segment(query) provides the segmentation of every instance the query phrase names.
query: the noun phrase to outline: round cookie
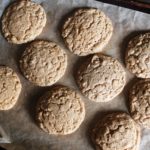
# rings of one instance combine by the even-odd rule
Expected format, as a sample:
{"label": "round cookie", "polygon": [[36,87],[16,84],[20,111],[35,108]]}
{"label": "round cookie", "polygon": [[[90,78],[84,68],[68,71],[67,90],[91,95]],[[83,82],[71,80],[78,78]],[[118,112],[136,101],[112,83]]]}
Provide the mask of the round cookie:
{"label": "round cookie", "polygon": [[54,87],[49,91],[44,94],[40,99],[37,106],[37,121],[41,129],[50,134],[56,134],[63,135],[70,134],[74,132],[78,129],[80,125],[83,121],[85,116],[85,111],[84,104],[81,99],[79,94],[75,91],[67,87],[60,85],[55,87]]}
{"label": "round cookie", "polygon": [[82,9],[78,9],[69,17],[68,17],[64,24],[62,28],[62,36],[66,44],[70,50],[72,52],[75,54],[82,56],[83,56],[99,52],[103,50],[103,49],[108,43],[112,35],[113,31],[113,27],[111,22],[109,18],[101,11],[97,9],[91,8],[80,8]]}
{"label": "round cookie", "polygon": [[146,79],[148,80],[141,80],[135,83],[130,91],[129,101],[130,103],[130,112],[133,119],[138,123],[147,128],[150,128],[150,80]]}
{"label": "round cookie", "polygon": [[91,100],[95,101],[96,102],[107,102],[109,101],[118,95],[123,89],[125,85],[126,81],[125,76],[125,72],[121,64],[115,59],[111,57],[100,54],[94,54],[93,56],[89,58],[86,62],[81,65],[76,75],[76,80],[78,85],[81,90],[82,93]]}
{"label": "round cookie", "polygon": [[19,1],[15,2],[8,7],[4,13],[3,17],[2,18],[2,31],[4,35],[4,36],[10,43],[19,44],[25,43],[33,40],[41,33],[43,29],[46,24],[46,14],[44,10],[40,5],[30,1],[24,0]]}
{"label": "round cookie", "polygon": [[0,110],[7,110],[12,108],[16,103],[20,94],[22,86],[21,85],[20,79],[19,78],[15,72],[10,68],[4,66],[0,66]]}
{"label": "round cookie", "polygon": [[39,86],[49,86],[53,84],[59,80],[64,74],[67,66],[67,56],[66,54],[56,43],[47,41],[39,40],[40,41],[35,41],[28,45],[21,57],[20,63],[20,67],[22,71],[22,72],[27,79],[33,83]]}
{"label": "round cookie", "polygon": [[92,140],[95,145],[97,150],[137,150],[139,149],[140,139],[140,128],[136,124],[130,117],[130,116],[125,113],[121,112],[117,112],[115,113],[109,114],[104,117],[103,119],[98,122],[92,131]]}
{"label": "round cookie", "polygon": [[137,76],[137,77],[142,78],[150,78],[150,31],[149,33],[141,34],[137,36],[132,39],[131,40],[128,45],[126,54],[125,63],[126,61],[126,66],[129,70],[131,72]]}

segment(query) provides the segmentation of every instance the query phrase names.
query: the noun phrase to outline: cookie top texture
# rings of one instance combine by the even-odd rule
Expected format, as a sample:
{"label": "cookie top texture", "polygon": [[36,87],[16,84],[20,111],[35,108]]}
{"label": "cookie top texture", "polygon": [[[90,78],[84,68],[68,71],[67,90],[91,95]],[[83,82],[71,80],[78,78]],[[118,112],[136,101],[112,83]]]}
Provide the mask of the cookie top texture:
{"label": "cookie top texture", "polygon": [[37,106],[37,121],[41,129],[49,134],[62,135],[70,134],[74,132],[78,129],[80,125],[83,121],[85,116],[85,111],[84,104],[81,99],[79,94],[75,91],[65,86],[60,85],[55,87],[54,87],[43,95],[40,99]]}
{"label": "cookie top texture", "polygon": [[62,28],[62,36],[67,46],[71,52],[80,56],[83,56],[99,52],[103,50],[103,49],[108,43],[112,35],[113,31],[113,27],[111,22],[109,18],[101,11],[97,9],[91,8],[86,8],[84,9],[80,8],[82,9],[77,9],[74,13],[67,18]]}
{"label": "cookie top texture", "polygon": [[130,112],[132,117],[135,121],[141,125],[146,128],[150,128],[150,117],[149,119],[150,111],[150,80],[148,79],[144,80],[141,80],[135,83],[131,89],[130,92],[129,96]]}
{"label": "cookie top texture", "polygon": [[36,3],[29,1],[25,0],[21,0],[11,4],[5,11],[2,18],[2,31],[4,36],[8,41],[8,42],[16,44],[21,44],[26,43],[35,39],[42,31],[46,24],[46,14],[42,6]]}
{"label": "cookie top texture", "polygon": [[105,55],[99,54],[95,54],[89,58],[82,64],[81,65],[78,70],[75,78],[76,78],[77,83],[82,93],[91,100],[97,102],[107,102],[111,100],[119,94],[123,89],[125,85],[126,81],[125,73],[124,69],[120,63],[119,62],[119,61],[111,57]]}
{"label": "cookie top texture", "polygon": [[5,66],[0,66],[0,92],[1,90],[0,95],[0,110],[8,110],[12,108],[16,103],[20,94],[22,87],[20,80],[16,73],[10,68]]}
{"label": "cookie top texture", "polygon": [[98,150],[138,150],[138,149],[140,142],[140,129],[133,120],[130,116],[125,113],[120,112],[116,112],[116,113],[109,114],[104,117],[103,119],[98,122],[92,131],[92,139],[97,149]]}
{"label": "cookie top texture", "polygon": [[148,33],[141,34],[137,36],[130,40],[130,41],[127,48],[126,56],[125,60],[126,64],[126,66],[130,72],[136,75],[137,77],[142,78],[150,78],[150,32]]}
{"label": "cookie top texture", "polygon": [[57,82],[64,74],[67,67],[67,56],[64,50],[61,49],[56,43],[48,41],[39,40],[31,43],[27,46],[21,57],[20,62],[20,67],[23,74],[29,81],[39,86],[49,86]]}

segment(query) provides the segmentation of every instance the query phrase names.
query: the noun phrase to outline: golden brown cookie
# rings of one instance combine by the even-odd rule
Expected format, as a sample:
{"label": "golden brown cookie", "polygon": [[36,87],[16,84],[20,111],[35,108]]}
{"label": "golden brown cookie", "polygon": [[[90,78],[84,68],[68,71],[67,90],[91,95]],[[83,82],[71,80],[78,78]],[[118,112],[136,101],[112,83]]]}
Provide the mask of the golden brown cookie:
{"label": "golden brown cookie", "polygon": [[70,17],[68,17],[63,26],[62,31],[62,36],[66,44],[71,52],[78,55],[83,56],[99,52],[103,50],[103,49],[108,43],[112,35],[113,31],[113,27],[111,22],[109,18],[101,11],[97,9],[93,8],[79,8],[81,9],[77,9]]}
{"label": "golden brown cookie", "polygon": [[135,83],[130,91],[129,101],[130,107],[130,112],[133,119],[138,123],[143,126],[147,128],[150,128],[150,116],[149,118],[150,114],[150,80],[146,79],[148,80],[141,80]]}
{"label": "golden brown cookie", "polygon": [[126,81],[124,68],[122,66],[119,61],[111,57],[105,55],[99,54],[95,54],[89,58],[80,66],[78,72],[77,70],[76,79],[77,83],[83,94],[91,100],[97,102],[107,102],[111,100],[119,94],[123,89],[125,85]]}
{"label": "golden brown cookie", "polygon": [[15,72],[10,68],[5,66],[0,66],[0,110],[7,110],[12,108],[16,103],[20,94],[22,86],[21,85],[20,79],[19,78]]}
{"label": "golden brown cookie", "polygon": [[137,77],[142,78],[150,78],[150,33],[144,33],[146,34],[141,34],[137,36],[132,39],[131,40],[128,45],[126,55],[125,62],[126,60],[126,66],[129,70],[129,71],[137,76]]}
{"label": "golden brown cookie", "polygon": [[36,110],[37,117],[37,121],[41,129],[50,134],[58,134],[63,135],[70,134],[76,131],[79,127],[83,121],[85,116],[85,111],[84,104],[81,99],[79,94],[75,91],[65,86],[60,85],[55,87],[45,93],[40,99],[37,106],[37,112]]}
{"label": "golden brown cookie", "polygon": [[8,41],[9,42],[16,44],[20,44],[28,42],[33,40],[41,33],[43,29],[46,24],[46,14],[43,8],[38,4],[34,2],[25,0],[19,0],[10,5],[6,10],[2,18],[2,31],[4,35],[4,36]]}
{"label": "golden brown cookie", "polygon": [[109,114],[104,117],[103,119],[98,122],[92,131],[92,139],[95,145],[97,150],[138,150],[140,142],[140,129],[138,125],[132,120],[130,116],[125,113],[121,112],[117,112],[115,113]]}
{"label": "golden brown cookie", "polygon": [[40,40],[36,41],[35,41],[29,44],[23,53],[20,60],[20,67],[22,72],[27,79],[31,82],[39,86],[49,86],[57,82],[64,74],[67,67],[67,56],[66,54],[56,43],[48,41]]}

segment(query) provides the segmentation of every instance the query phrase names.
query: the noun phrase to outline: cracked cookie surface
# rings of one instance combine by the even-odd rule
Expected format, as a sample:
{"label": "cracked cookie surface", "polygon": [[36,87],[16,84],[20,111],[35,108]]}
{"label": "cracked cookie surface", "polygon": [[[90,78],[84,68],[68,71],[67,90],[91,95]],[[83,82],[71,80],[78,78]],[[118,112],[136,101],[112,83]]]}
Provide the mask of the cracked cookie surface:
{"label": "cracked cookie surface", "polygon": [[140,139],[140,135],[141,135],[140,131],[140,127],[132,120],[130,116],[125,113],[121,112],[117,112],[115,113],[109,114],[105,116],[98,122],[92,131],[92,139],[95,145],[97,150],[137,150],[139,149]]}
{"label": "cracked cookie surface", "polygon": [[59,80],[64,74],[67,67],[67,56],[66,54],[56,43],[48,41],[38,40],[40,41],[35,41],[33,42],[29,45],[27,47],[23,53],[20,60],[20,67],[25,77],[31,82],[37,85],[42,86],[49,86],[53,84]]}
{"label": "cracked cookie surface", "polygon": [[133,119],[138,123],[143,126],[147,128],[150,128],[150,80],[146,79],[148,80],[141,80],[135,83],[130,91],[129,101],[130,105],[130,112]]}
{"label": "cracked cookie surface", "polygon": [[86,62],[82,64],[77,72],[76,76],[76,80],[79,87],[82,93],[91,100],[95,101],[96,102],[105,102],[109,101],[115,97],[121,92],[125,85],[126,81],[125,76],[125,72],[121,64],[115,59],[111,57],[100,54],[94,54],[93,56],[89,58]]}
{"label": "cracked cookie surface", "polygon": [[44,94],[39,100],[37,107],[37,112],[36,110],[37,117],[37,121],[39,125],[42,130],[49,133],[50,134],[59,134],[61,135],[70,134],[74,132],[78,129],[80,125],[83,121],[85,116],[85,111],[84,104],[81,99],[79,94],[75,91],[65,86],[60,85],[55,87],[54,87],[49,91]]}
{"label": "cracked cookie surface", "polygon": [[10,43],[19,44],[26,43],[26,42],[34,40],[42,31],[44,27],[46,24],[46,14],[44,10],[40,5],[30,1],[23,0],[15,2],[8,7],[4,13],[3,17],[2,18],[2,29],[4,36]]}
{"label": "cracked cookie surface", "polygon": [[126,54],[125,63],[126,61],[126,66],[129,70],[131,72],[137,76],[137,77],[142,78],[150,78],[150,33],[144,33],[146,34],[141,34],[137,36],[132,39],[131,40],[128,45]]}
{"label": "cracked cookie surface", "polygon": [[62,36],[64,40],[71,52],[78,55],[83,56],[99,52],[103,50],[103,49],[108,43],[111,37],[113,32],[113,28],[112,24],[110,20],[103,12],[93,8],[86,8],[84,9],[80,9],[76,10],[72,16],[68,17],[64,24],[62,28]]}
{"label": "cracked cookie surface", "polygon": [[0,66],[0,110],[7,110],[12,108],[16,103],[20,94],[22,86],[21,85],[20,80],[16,73],[10,68],[4,66]]}

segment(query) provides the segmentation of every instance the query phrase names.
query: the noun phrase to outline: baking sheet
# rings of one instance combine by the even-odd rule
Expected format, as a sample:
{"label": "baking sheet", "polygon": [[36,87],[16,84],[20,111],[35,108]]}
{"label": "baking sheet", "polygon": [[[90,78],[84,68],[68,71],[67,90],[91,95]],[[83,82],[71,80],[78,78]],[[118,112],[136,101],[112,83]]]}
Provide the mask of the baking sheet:
{"label": "baking sheet", "polygon": [[[21,79],[23,85],[23,89],[17,104],[14,108],[8,111],[0,111],[0,126],[4,129],[8,136],[11,140],[13,144],[2,145],[6,147],[10,150],[28,150],[26,149],[35,150],[93,150],[94,148],[90,140],[89,132],[91,128],[97,120],[101,118],[102,114],[109,111],[127,111],[128,90],[131,85],[135,80],[133,75],[131,75],[126,69],[127,75],[127,84],[124,90],[120,95],[115,98],[110,102],[106,103],[96,103],[89,100],[82,96],[85,103],[86,111],[86,116],[84,121],[78,130],[74,133],[70,135],[64,136],[59,136],[49,135],[40,130],[36,124],[34,118],[35,107],[38,97],[51,87],[42,88],[34,86],[25,79],[20,72],[18,65],[18,59],[24,48],[26,44],[18,46],[19,45],[8,44],[0,33],[0,64],[7,65],[11,67],[17,72]],[[60,36],[59,29],[63,20],[65,15],[73,9],[79,7],[95,7],[100,9],[104,11],[111,19],[113,23],[114,29],[114,34],[111,40],[108,45],[104,50],[103,53],[107,54],[119,59],[122,64],[124,65],[123,59],[125,51],[126,44],[131,37],[141,32],[144,32],[150,30],[150,15],[143,13],[124,8],[119,7],[90,0],[35,0],[35,2],[39,2],[45,9],[47,13],[47,24],[42,34],[37,39],[46,39],[51,40],[56,42],[63,47],[66,51],[68,55],[68,68],[65,75],[58,83],[60,83],[71,87],[79,91],[74,81],[73,74],[79,64],[85,58],[81,57],[78,57],[70,53],[65,46]],[[140,147],[140,150],[150,150],[150,130],[142,129],[142,139]],[[13,0],[0,0],[0,15],[2,15],[4,8]]]}

